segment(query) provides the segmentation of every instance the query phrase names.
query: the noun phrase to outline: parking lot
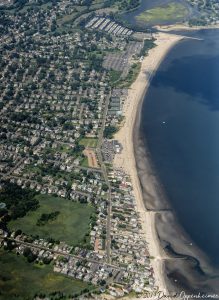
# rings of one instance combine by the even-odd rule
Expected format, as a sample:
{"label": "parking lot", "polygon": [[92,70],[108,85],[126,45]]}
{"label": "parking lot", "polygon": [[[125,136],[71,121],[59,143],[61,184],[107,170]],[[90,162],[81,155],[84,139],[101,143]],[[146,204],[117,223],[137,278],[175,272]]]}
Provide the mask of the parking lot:
{"label": "parking lot", "polygon": [[116,53],[111,53],[106,56],[104,60],[103,65],[106,69],[111,70],[121,71],[122,73],[122,77],[125,77],[128,73],[131,62],[133,55],[138,55],[140,52],[143,46],[143,43],[141,42],[129,42],[129,43],[126,50]]}

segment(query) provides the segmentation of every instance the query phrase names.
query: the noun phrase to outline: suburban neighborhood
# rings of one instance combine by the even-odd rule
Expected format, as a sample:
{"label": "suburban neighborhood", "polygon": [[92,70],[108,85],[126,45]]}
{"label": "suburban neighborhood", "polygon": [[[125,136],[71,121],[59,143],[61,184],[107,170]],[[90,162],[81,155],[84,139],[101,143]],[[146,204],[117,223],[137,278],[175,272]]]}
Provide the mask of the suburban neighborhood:
{"label": "suburban neighborhood", "polygon": [[[40,204],[43,198],[45,204],[55,197],[53,201],[77,203],[93,207],[94,212],[88,222],[88,231],[83,243],[66,242],[63,230],[63,241],[54,234],[48,237],[40,231],[59,220],[63,210],[43,212],[34,227],[26,228],[19,224],[20,217],[8,222],[4,214],[2,215],[1,244],[4,249],[12,249],[17,255],[26,257],[30,263],[52,265],[54,272],[85,282],[92,286],[89,297],[95,297],[95,293],[108,294],[113,298],[123,296],[132,292],[140,294],[154,289],[153,269],[150,264],[150,256],[147,249],[147,243],[142,236],[140,222],[129,176],[121,170],[113,169],[113,157],[122,151],[122,145],[113,139],[113,135],[119,128],[123,120],[123,106],[127,96],[130,83],[134,80],[132,69],[139,62],[144,46],[144,39],[151,41],[152,35],[145,34],[143,39],[136,38],[133,31],[104,16],[88,16],[82,24],[83,31],[71,28],[68,22],[68,15],[74,16],[75,10],[81,8],[86,1],[61,1],[52,6],[46,1],[38,6],[31,6],[27,9],[21,8],[18,13],[12,15],[9,10],[5,9],[2,16],[6,25],[1,28],[1,92],[0,96],[1,120],[0,169],[2,190],[9,184],[9,189],[17,186],[17,189],[34,191]],[[10,214],[10,207],[3,200],[0,205]],[[30,228],[38,228],[37,234]]]}
{"label": "suburban neighborhood", "polygon": [[[141,64],[148,51],[156,46],[156,32],[147,29],[140,31],[122,21],[118,9],[123,5],[126,11],[139,6],[139,1],[131,1],[103,0],[0,0],[0,182],[0,259],[0,299],[92,299],[107,300],[128,297],[143,297],[157,289],[152,263],[155,258],[149,251],[148,242],[145,237],[130,175],[122,168],[115,167],[114,158],[124,152],[124,146],[114,135],[122,128],[125,119],[124,110],[131,85],[136,79],[141,69]],[[194,25],[218,24],[219,6],[218,1],[187,0],[192,7],[201,11],[201,16],[190,21]],[[25,283],[29,281],[28,289],[24,289]]]}

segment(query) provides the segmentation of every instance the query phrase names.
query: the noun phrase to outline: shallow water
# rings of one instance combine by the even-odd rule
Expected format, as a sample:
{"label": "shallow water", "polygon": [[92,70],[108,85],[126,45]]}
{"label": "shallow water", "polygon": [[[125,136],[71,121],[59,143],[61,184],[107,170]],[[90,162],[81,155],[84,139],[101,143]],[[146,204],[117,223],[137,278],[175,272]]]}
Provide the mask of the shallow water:
{"label": "shallow water", "polygon": [[[203,31],[198,34],[204,41],[191,40],[183,41],[173,48],[161,65],[152,81],[142,107],[141,122],[141,135],[146,138],[149,152],[157,174],[164,188],[168,200],[176,215],[178,220],[188,235],[191,243],[196,244],[207,256],[212,266],[219,267],[219,38],[219,31]],[[219,279],[215,279],[216,284],[219,288]]]}

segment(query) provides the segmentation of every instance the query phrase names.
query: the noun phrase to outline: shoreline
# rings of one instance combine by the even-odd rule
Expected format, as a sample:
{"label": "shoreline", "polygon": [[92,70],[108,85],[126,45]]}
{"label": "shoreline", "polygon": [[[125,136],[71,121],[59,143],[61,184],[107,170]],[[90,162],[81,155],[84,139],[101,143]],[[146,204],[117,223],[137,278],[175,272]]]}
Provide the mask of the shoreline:
{"label": "shoreline", "polygon": [[177,30],[188,31],[197,31],[202,30],[217,29],[215,30],[219,29],[219,24],[210,25],[202,26],[190,26],[182,23],[182,24],[164,25],[159,25],[153,26],[153,28],[159,31],[167,33]]}
{"label": "shoreline", "polygon": [[[161,247],[159,238],[156,229],[155,221],[156,213],[147,209],[146,209],[141,186],[138,174],[135,155],[133,139],[135,135],[134,131],[136,128],[137,117],[141,109],[144,97],[150,85],[151,80],[156,71],[167,54],[171,49],[175,45],[185,37],[161,32],[156,34],[156,42],[157,46],[149,51],[148,55],[143,59],[140,72],[136,80],[132,85],[129,91],[127,99],[124,105],[124,112],[125,121],[121,129],[115,135],[115,139],[119,141],[123,146],[123,150],[121,154],[116,154],[113,164],[115,168],[121,168],[130,176],[136,201],[136,206],[141,220],[142,230],[148,245],[150,255],[154,257],[151,261],[151,264],[154,271],[155,286],[159,287],[160,292],[167,294],[168,290],[164,274],[164,260],[168,258],[164,251]],[[158,197],[155,183],[150,174],[150,169],[148,169],[147,183],[147,187],[150,195],[156,199]]]}
{"label": "shoreline", "polygon": [[171,297],[176,291],[178,296],[181,291],[185,291],[197,294],[201,291],[206,292],[211,291],[219,293],[218,288],[215,291],[214,276],[219,272],[209,262],[208,257],[197,246],[180,224],[177,217],[166,196],[162,184],[157,176],[154,166],[144,140],[141,136],[140,127],[142,104],[153,76],[168,53],[175,45],[187,37],[183,35],[176,35],[172,33],[159,32],[156,37],[156,42],[157,46],[149,51],[149,55],[144,58],[139,75],[129,90],[128,97],[124,106],[125,123],[115,137],[123,146],[123,152],[116,155],[114,162],[114,167],[123,169],[130,177],[132,182],[134,194],[143,230],[142,230],[148,245],[149,254],[155,257],[151,259],[151,265],[154,271],[155,285],[159,287],[159,292],[170,299],[176,299],[176,297]]}

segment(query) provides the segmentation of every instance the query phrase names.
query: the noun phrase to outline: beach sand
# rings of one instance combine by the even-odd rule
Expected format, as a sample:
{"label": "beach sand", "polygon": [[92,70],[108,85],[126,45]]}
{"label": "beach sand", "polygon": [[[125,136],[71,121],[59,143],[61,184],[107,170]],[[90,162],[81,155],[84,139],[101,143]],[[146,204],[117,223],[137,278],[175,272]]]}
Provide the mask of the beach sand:
{"label": "beach sand", "polygon": [[[154,271],[155,285],[159,287],[159,291],[167,293],[167,288],[163,268],[163,261],[168,258],[160,245],[159,239],[157,235],[155,224],[155,219],[156,213],[146,209],[143,198],[135,160],[133,140],[134,130],[136,129],[135,124],[139,114],[144,96],[150,84],[150,81],[163,59],[172,47],[184,37],[165,33],[157,33],[156,38],[156,47],[150,50],[148,56],[145,57],[142,62],[141,70],[136,80],[132,85],[129,91],[127,99],[124,105],[124,112],[125,120],[123,125],[119,132],[113,137],[122,144],[123,148],[122,153],[115,156],[114,163],[114,168],[122,168],[126,173],[130,175],[132,183],[138,211],[141,219],[143,233],[147,242],[150,255],[153,256],[151,263]],[[150,196],[155,200],[157,196],[156,184],[155,186],[154,181],[150,175],[150,169],[148,169],[148,174],[146,179],[147,191]]]}
{"label": "beach sand", "polygon": [[159,31],[165,32],[169,33],[168,32],[179,30],[177,31],[195,31],[202,30],[215,29],[219,29],[219,24],[203,26],[190,26],[183,24],[175,24],[171,25],[160,25],[154,26],[155,29]]}

